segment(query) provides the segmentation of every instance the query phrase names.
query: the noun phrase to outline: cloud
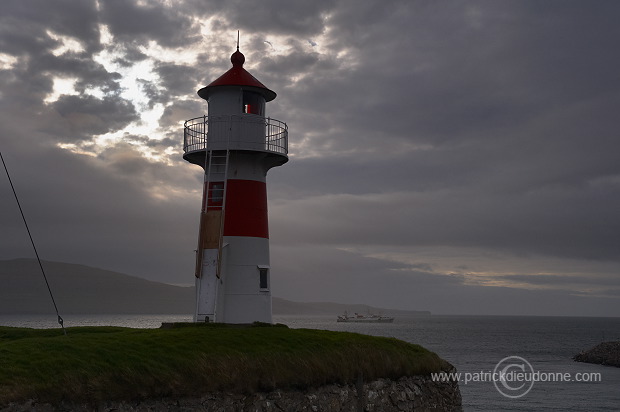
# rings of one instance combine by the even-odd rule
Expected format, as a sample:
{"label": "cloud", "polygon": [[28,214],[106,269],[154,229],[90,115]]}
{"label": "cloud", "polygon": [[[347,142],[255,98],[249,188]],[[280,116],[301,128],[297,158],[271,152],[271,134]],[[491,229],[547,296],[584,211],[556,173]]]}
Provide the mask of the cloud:
{"label": "cloud", "polygon": [[[501,278],[536,286],[548,286],[556,288],[560,285],[582,285],[587,287],[592,285],[594,278],[591,276],[575,276],[559,275],[537,274],[535,275],[510,275],[504,276]],[[608,277],[598,277],[595,281],[598,286],[612,286],[616,287],[620,286],[620,279]]]}
{"label": "cloud", "polygon": [[93,52],[99,48],[99,35],[96,23],[98,19],[95,3],[86,1],[77,3],[70,0],[56,0],[52,2],[41,0],[31,1],[27,4],[18,0],[8,0],[3,2],[3,15],[0,31],[0,49],[12,54],[19,55],[26,53],[33,53],[40,54],[58,46],[58,42],[45,33],[49,31],[77,39],[84,45],[89,52]]}
{"label": "cloud", "polygon": [[[524,176],[501,176],[499,180],[497,173],[467,170],[466,161],[450,164],[448,155],[442,160],[418,163],[404,158],[393,160],[390,168],[380,162],[365,162],[358,164],[347,159],[331,163],[315,160],[299,160],[293,173],[276,175],[278,185],[272,208],[279,219],[274,225],[274,230],[282,230],[285,238],[294,238],[294,233],[304,233],[302,238],[334,244],[374,244],[475,246],[512,251],[516,253],[540,253],[554,256],[617,260],[618,242],[614,210],[620,199],[617,185],[598,187],[577,182],[555,183],[537,188],[535,180],[529,185],[510,187],[514,180]],[[451,166],[452,170],[444,172],[435,165],[443,163]],[[368,224],[368,216],[376,216],[378,221]],[[281,193],[292,193],[285,199],[277,199]],[[464,169],[459,172],[459,163]]]}
{"label": "cloud", "polygon": [[143,45],[151,41],[156,42],[166,47],[182,47],[192,43],[197,39],[198,31],[191,18],[192,13],[183,13],[181,8],[176,7],[172,4],[160,3],[151,4],[147,3],[129,2],[121,0],[107,0],[98,3],[101,9],[100,16],[103,22],[108,28],[110,32],[121,44],[132,45]]}
{"label": "cloud", "polygon": [[617,313],[617,295],[613,289],[603,295],[576,293],[556,287],[545,290],[517,287],[484,286],[468,282],[467,275],[431,272],[421,269],[379,259],[365,257],[353,252],[318,246],[304,245],[300,247],[287,245],[272,248],[272,282],[276,295],[285,292],[289,298],[301,301],[316,301],[318,295],[320,301],[335,301],[354,304],[361,301],[381,307],[406,310],[429,310],[434,314],[482,314],[505,315],[559,315],[598,316],[605,314],[612,316]]}
{"label": "cloud", "polygon": [[306,36],[321,32],[323,28],[323,21],[326,13],[330,11],[336,2],[331,0],[319,2],[305,2],[301,5],[281,0],[269,0],[262,3],[261,7],[248,9],[247,3],[239,0],[219,1],[210,2],[210,7],[204,7],[204,3],[196,3],[206,13],[217,13],[221,18],[220,23],[223,29],[231,31],[239,29],[243,37],[248,33],[264,32],[288,36]]}
{"label": "cloud", "polygon": [[160,84],[167,94],[162,100],[175,96],[181,96],[187,98],[192,98],[196,101],[196,92],[199,82],[200,72],[198,68],[186,65],[173,64],[167,63],[161,63],[156,69],[157,72],[160,78]]}
{"label": "cloud", "polygon": [[130,123],[139,119],[138,114],[131,103],[125,100],[117,98],[107,97],[103,99],[98,99],[92,96],[63,96],[59,100],[52,104],[53,109],[57,112],[67,124],[68,128],[68,134],[61,137],[66,141],[70,141],[82,139],[91,139],[93,135],[100,135],[121,129]]}

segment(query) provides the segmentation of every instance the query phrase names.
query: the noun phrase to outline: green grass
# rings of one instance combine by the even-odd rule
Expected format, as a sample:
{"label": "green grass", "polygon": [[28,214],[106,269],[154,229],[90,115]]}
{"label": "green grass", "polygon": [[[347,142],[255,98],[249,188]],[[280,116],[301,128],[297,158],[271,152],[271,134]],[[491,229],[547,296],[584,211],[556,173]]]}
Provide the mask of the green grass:
{"label": "green grass", "polygon": [[280,327],[228,327],[221,324],[167,329],[134,329],[115,327],[82,327],[68,328],[66,337],[58,330],[39,330],[22,328],[0,327],[0,405],[32,399],[42,402],[97,402],[103,400],[127,400],[166,396],[198,396],[210,391],[225,391],[249,393],[277,389],[303,388],[333,383],[353,383],[361,376],[366,380],[426,374],[446,369],[449,365],[435,354],[419,346],[394,339],[350,333]]}

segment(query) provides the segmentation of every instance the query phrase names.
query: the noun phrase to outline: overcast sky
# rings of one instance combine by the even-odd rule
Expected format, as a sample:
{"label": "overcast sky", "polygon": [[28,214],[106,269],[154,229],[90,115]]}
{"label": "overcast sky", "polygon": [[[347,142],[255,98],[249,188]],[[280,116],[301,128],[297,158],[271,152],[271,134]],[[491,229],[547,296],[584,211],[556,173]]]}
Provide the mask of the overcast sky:
{"label": "overcast sky", "polygon": [[[368,0],[301,1],[267,0],[261,2],[189,0],[3,0],[0,20],[0,144],[42,259],[84,264],[174,284],[192,284],[203,169],[182,161],[183,121],[206,113],[207,105],[195,92],[228,70],[239,29],[247,69],[279,96],[267,106],[267,115],[289,124],[290,162],[269,172],[268,185],[273,295],[299,301],[332,301],[455,314],[620,316],[620,24],[620,2],[613,0],[424,1]],[[0,260],[34,256],[5,176],[0,179]]]}

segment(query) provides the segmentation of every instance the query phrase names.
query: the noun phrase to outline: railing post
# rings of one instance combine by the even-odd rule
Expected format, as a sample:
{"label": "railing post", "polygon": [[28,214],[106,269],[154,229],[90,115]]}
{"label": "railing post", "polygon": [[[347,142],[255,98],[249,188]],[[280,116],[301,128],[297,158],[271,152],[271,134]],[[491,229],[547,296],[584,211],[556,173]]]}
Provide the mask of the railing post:
{"label": "railing post", "polygon": [[266,129],[265,146],[268,151],[271,151],[271,119],[269,116],[266,120]]}
{"label": "railing post", "polygon": [[208,134],[207,126],[208,128],[207,120],[207,116],[205,115],[203,115],[202,131],[203,137],[202,145],[202,149],[206,150],[207,148],[207,132]]}

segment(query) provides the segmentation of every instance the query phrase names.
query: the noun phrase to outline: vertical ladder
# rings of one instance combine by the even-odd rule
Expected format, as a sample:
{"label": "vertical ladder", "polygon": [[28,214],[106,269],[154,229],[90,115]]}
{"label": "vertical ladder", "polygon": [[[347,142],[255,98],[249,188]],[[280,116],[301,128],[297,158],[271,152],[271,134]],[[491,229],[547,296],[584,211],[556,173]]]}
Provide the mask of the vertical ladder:
{"label": "vertical ladder", "polygon": [[[230,155],[230,150],[220,150],[217,154],[212,151],[207,151],[205,158],[204,190],[205,190],[201,212],[201,221],[197,254],[196,271],[196,277],[200,278],[203,258],[202,252],[206,243],[213,243],[205,238],[204,225],[209,224],[215,224],[219,229],[217,235],[217,245],[218,253],[221,254],[221,250],[223,246],[223,228],[225,208],[228,171],[228,167]],[[211,219],[209,222],[205,222],[209,211],[220,211],[220,216],[215,222]]]}
{"label": "vertical ladder", "polygon": [[205,168],[204,193],[201,217],[200,231],[196,267],[196,277],[199,278],[197,292],[199,299],[197,309],[197,315],[204,315],[212,321],[216,319],[219,284],[221,279],[222,262],[223,234],[227,183],[230,154],[228,147],[221,150],[208,150],[205,154]]}
{"label": "vertical ladder", "polygon": [[[211,150],[209,153],[209,162],[206,175],[207,183],[207,194],[205,210],[207,213],[211,210],[220,211],[218,224],[219,230],[217,244],[217,278],[221,278],[221,267],[225,213],[227,185],[230,154],[230,150],[227,148],[224,150],[219,151]],[[222,184],[216,188],[215,184]],[[214,174],[216,177],[212,177]]]}

